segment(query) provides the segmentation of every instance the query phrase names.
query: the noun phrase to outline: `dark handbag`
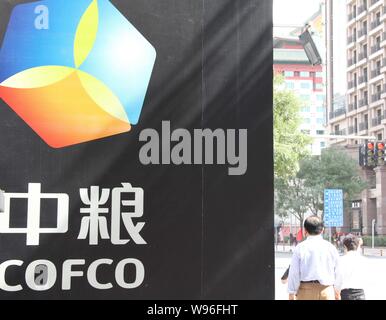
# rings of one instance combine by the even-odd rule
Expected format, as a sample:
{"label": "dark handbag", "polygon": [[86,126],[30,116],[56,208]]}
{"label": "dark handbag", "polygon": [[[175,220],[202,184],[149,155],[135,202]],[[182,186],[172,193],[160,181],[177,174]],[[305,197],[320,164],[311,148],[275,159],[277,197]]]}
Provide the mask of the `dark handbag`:
{"label": "dark handbag", "polygon": [[290,266],[289,266],[284,273],[281,278],[281,280],[287,280],[288,278]]}

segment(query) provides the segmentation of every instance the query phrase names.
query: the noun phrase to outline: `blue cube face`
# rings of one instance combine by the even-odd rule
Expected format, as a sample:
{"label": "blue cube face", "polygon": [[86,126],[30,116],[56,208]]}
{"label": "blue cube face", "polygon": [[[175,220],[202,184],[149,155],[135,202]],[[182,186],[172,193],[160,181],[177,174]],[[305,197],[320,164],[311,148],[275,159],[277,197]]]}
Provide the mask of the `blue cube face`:
{"label": "blue cube face", "polygon": [[144,101],[146,93],[156,58],[156,50],[136,28],[107,0],[98,0],[98,6],[99,10],[98,29],[94,45],[86,60],[80,65],[80,70],[84,71],[100,80],[110,88],[114,94],[118,97],[125,109],[128,118],[131,124],[137,124]]}
{"label": "blue cube face", "polygon": [[[132,125],[138,122],[156,58],[156,51],[146,38],[107,0],[44,0],[15,6],[0,51],[0,95],[28,124],[30,115],[23,112],[18,104],[22,98],[14,96],[19,92],[10,92],[9,88],[25,90],[34,89],[39,94],[47,95],[46,91],[42,90],[38,92],[38,88],[56,85],[60,86],[60,82],[72,77],[73,85],[66,84],[66,103],[76,107],[80,102],[79,84],[97,106],[112,117]],[[42,96],[41,99],[45,105],[34,114],[33,129],[40,135],[40,127],[36,118],[41,116],[41,109],[51,112],[52,97]],[[116,130],[100,130],[107,132],[97,137],[108,136],[108,132],[115,134],[126,130],[122,124],[117,124]],[[51,118],[57,122],[72,115],[59,115]],[[87,111],[71,116],[73,117],[92,112],[93,107],[90,103]],[[62,110],[56,103],[54,111],[59,110],[61,114]],[[73,78],[75,72],[78,76],[79,83]],[[77,139],[84,142],[90,138]],[[100,123],[108,123],[106,118]],[[51,134],[45,130],[45,135]],[[93,118],[89,114],[88,119]]]}

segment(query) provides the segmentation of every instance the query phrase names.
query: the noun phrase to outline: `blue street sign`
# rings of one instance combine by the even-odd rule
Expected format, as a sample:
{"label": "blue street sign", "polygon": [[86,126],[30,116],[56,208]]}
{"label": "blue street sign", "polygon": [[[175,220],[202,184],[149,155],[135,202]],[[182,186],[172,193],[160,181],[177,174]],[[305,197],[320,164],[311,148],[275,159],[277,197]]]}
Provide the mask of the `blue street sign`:
{"label": "blue street sign", "polygon": [[324,221],[326,227],[343,227],[343,190],[337,189],[325,189],[324,194]]}

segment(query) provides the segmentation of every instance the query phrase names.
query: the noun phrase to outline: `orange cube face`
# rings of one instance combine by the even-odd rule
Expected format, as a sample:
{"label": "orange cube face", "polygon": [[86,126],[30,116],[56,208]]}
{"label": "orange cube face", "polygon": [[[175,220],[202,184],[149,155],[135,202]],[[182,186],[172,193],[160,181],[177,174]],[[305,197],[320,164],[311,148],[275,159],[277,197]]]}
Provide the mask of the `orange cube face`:
{"label": "orange cube face", "polygon": [[56,83],[43,87],[27,89],[0,87],[0,96],[48,145],[54,148],[60,148],[80,143],[98,139],[130,131],[131,127],[129,123],[114,116],[102,109],[87,93],[83,88],[76,71],[66,78]]}
{"label": "orange cube face", "polygon": [[[75,1],[53,0],[44,0],[35,2],[17,5],[13,10],[0,52],[0,97],[51,147],[60,148],[131,131],[131,126],[138,123],[156,58],[156,52],[154,48],[132,24],[107,0],[79,0]],[[63,11],[72,13],[64,15]]]}

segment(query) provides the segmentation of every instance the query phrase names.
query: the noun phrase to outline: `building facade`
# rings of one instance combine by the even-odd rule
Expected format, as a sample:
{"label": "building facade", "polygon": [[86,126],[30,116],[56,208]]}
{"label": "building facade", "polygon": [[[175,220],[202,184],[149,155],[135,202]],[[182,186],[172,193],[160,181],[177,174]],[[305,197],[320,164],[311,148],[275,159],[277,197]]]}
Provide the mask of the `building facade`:
{"label": "building facade", "polygon": [[[347,85],[346,104],[338,103],[333,103],[328,111],[328,128],[330,134],[360,137],[349,139],[345,138],[333,140],[332,145],[343,147],[353,158],[358,159],[359,153],[358,149],[360,144],[365,143],[366,139],[361,137],[374,137],[374,140],[385,141],[386,117],[386,25],[386,0],[347,0]],[[386,168],[380,167],[373,169],[362,169],[361,174],[368,182],[368,187],[351,205],[349,219],[350,229],[358,229],[364,234],[371,234],[372,223],[375,222],[377,235],[386,235]]]}
{"label": "building facade", "polygon": [[325,100],[325,94],[323,70],[322,66],[312,66],[309,61],[303,47],[298,39],[294,38],[274,38],[274,70],[275,74],[281,74],[284,78],[286,88],[296,93],[302,102],[301,113],[302,121],[301,130],[305,133],[315,137],[309,151],[314,155],[320,155],[322,149],[326,147],[326,140],[316,136],[326,134],[326,116],[324,104]]}

